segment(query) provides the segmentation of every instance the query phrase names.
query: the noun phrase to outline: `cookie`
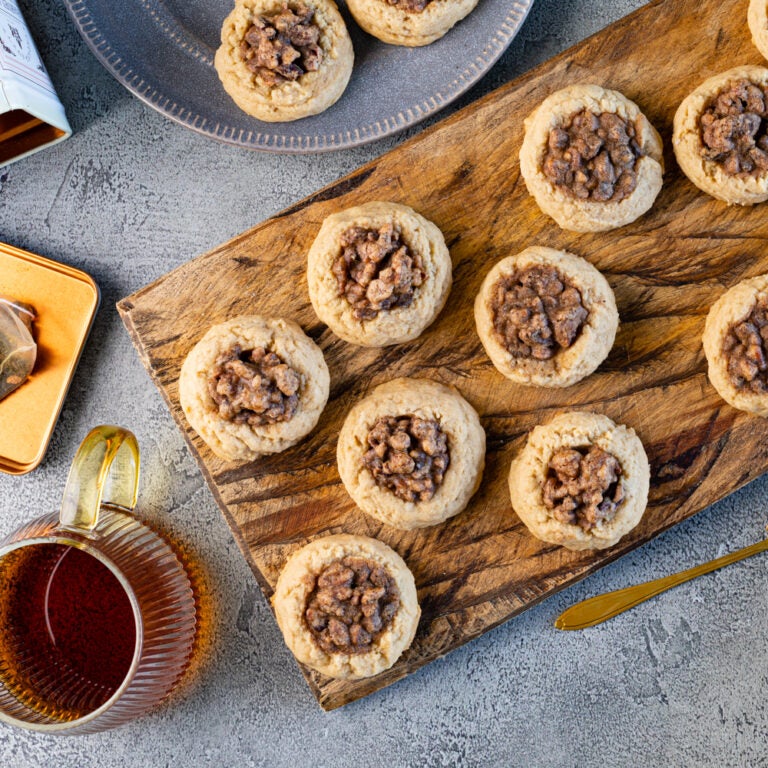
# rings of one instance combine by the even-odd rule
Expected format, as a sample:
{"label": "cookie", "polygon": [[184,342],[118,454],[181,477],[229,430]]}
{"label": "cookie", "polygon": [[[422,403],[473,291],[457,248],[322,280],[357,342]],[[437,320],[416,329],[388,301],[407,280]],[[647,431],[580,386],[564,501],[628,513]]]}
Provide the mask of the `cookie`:
{"label": "cookie", "polygon": [[768,273],[760,276],[744,280],[731,288],[715,302],[708,313],[703,336],[703,345],[708,364],[709,380],[723,399],[735,408],[768,418]]}
{"label": "cookie", "polygon": [[360,509],[387,524],[405,530],[434,525],[462,511],[479,486],[485,461],[485,434],[476,412],[455,389],[427,379],[399,378],[378,386],[373,393],[352,408],[341,429],[337,446],[338,470],[345,488]]}
{"label": "cookie", "polygon": [[316,539],[293,554],[279,576],[272,601],[277,621],[286,643],[299,662],[327,676],[345,679],[360,679],[375,675],[391,667],[412,642],[417,628],[420,612],[413,575],[399,555],[380,541],[362,536],[339,534]]}
{"label": "cookie", "polygon": [[322,352],[297,324],[289,320],[256,316],[241,316],[212,327],[188,354],[182,366],[179,381],[179,397],[182,409],[189,423],[217,456],[228,461],[248,461],[264,455],[280,452],[297,443],[315,427],[328,399],[330,378]]}
{"label": "cookie", "polygon": [[347,6],[357,22],[365,31],[386,43],[412,47],[427,45],[442,37],[458,22],[470,13],[477,4],[477,0],[347,0]]}
{"label": "cookie", "polygon": [[683,100],[674,116],[673,148],[679,165],[691,182],[704,192],[728,204],[751,205],[768,200],[768,68],[747,65],[736,67],[709,78]]}
{"label": "cookie", "polygon": [[750,0],[748,11],[748,24],[752,35],[753,43],[764,57],[768,60],[768,0]]}
{"label": "cookie", "polygon": [[637,219],[651,208],[662,186],[663,163],[661,138],[637,105],[616,91],[589,84],[570,86],[552,94],[525,120],[525,134],[520,153],[520,169],[528,189],[543,212],[553,218],[562,229],[578,232],[600,232],[623,226]]}
{"label": "cookie", "polygon": [[388,202],[370,202],[330,215],[324,221],[308,253],[308,285],[311,302],[319,318],[337,335],[348,342],[362,346],[379,347],[397,344],[414,339],[435,319],[443,307],[450,291],[452,279],[451,259],[442,234],[437,226],[405,205]]}
{"label": "cookie", "polygon": [[333,0],[236,0],[235,7],[225,20],[221,32],[221,45],[215,55],[214,65],[224,88],[240,109],[260,120],[268,122],[291,121],[322,112],[337,101],[344,91],[351,76],[354,58],[352,43],[343,20]]}
{"label": "cookie", "polygon": [[475,300],[474,310],[477,331],[486,352],[499,372],[511,380],[521,384],[551,387],[568,387],[592,373],[608,355],[614,342],[619,320],[613,291],[601,273],[584,259],[566,252],[544,247],[534,246],[498,262],[488,273]]}
{"label": "cookie", "polygon": [[529,435],[524,447],[512,462],[509,475],[509,488],[513,509],[532,534],[541,540],[573,550],[610,548],[639,523],[647,504],[650,471],[647,456],[640,440],[632,429],[614,423],[607,416],[583,412],[567,412],[557,416],[544,426],[537,426]]}

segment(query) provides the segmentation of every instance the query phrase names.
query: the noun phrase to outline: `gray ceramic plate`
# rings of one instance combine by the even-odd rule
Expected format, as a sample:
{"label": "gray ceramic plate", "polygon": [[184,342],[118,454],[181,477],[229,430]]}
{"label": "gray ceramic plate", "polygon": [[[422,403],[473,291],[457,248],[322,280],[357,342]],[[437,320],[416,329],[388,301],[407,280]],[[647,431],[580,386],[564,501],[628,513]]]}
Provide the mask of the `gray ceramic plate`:
{"label": "gray ceramic plate", "polygon": [[360,145],[399,131],[446,106],[479,79],[498,58],[518,31],[534,0],[480,0],[475,10],[440,40],[427,47],[412,49],[384,44],[362,32],[341,5],[353,41],[356,59],[350,84],[339,101],[323,113],[291,123],[262,123],[239,110],[222,89],[212,62],[223,20],[234,4],[229,0],[64,0],[85,41],[112,75],[135,95],[171,119],[202,134],[235,145],[272,152],[313,153]]}

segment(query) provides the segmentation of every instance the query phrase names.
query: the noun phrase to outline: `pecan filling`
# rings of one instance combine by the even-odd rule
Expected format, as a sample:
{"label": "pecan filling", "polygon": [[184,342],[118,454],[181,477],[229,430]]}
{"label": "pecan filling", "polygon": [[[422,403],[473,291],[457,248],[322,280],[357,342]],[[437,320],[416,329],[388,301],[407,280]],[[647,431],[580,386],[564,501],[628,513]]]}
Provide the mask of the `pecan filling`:
{"label": "pecan filling", "polygon": [[286,2],[280,12],[266,16],[255,16],[240,45],[240,53],[248,68],[268,86],[275,86],[288,81],[296,80],[306,73],[318,70],[323,59],[323,53],[319,44],[320,28],[313,22],[314,10],[301,3],[291,10]]}
{"label": "pecan filling", "polygon": [[550,131],[542,168],[543,173],[551,183],[577,199],[604,202],[619,202],[630,195],[637,186],[637,160],[645,154],[638,141],[636,125],[614,113],[604,112],[598,115],[583,109],[574,115],[564,124]]}
{"label": "pecan filling", "polygon": [[723,352],[726,358],[729,379],[735,388],[761,394],[768,392],[768,295],[759,295],[754,307],[746,319],[730,327],[724,339]]}
{"label": "pecan filling", "polygon": [[341,255],[333,262],[332,272],[337,281],[339,296],[343,296],[353,308],[353,315],[358,320],[373,320],[380,311],[410,306],[414,298],[415,291],[427,279],[421,255],[412,252],[402,239],[400,231],[391,223],[376,230],[352,226],[341,235]]}
{"label": "pecan filling", "polygon": [[491,300],[491,306],[495,336],[504,347],[514,358],[533,358],[537,360],[546,360],[572,345],[578,336],[588,315],[579,290],[554,267],[547,265],[539,265],[516,271],[511,275],[502,277],[496,284]]}
{"label": "pecan filling", "polygon": [[410,13],[421,13],[432,0],[386,0],[387,4],[391,5],[403,11]]}
{"label": "pecan filling", "polygon": [[370,448],[363,456],[363,464],[371,473],[378,486],[389,490],[397,497],[407,502],[430,501],[442,483],[450,461],[447,436],[442,430],[438,421],[408,415],[397,417],[380,417],[368,433],[367,441]]}
{"label": "pecan filling", "polygon": [[702,156],[719,164],[725,173],[732,176],[758,175],[768,170],[768,89],[743,79],[729,84],[714,97],[700,117],[700,127],[703,146],[701,150]]}
{"label": "pecan filling", "polygon": [[208,379],[208,389],[221,417],[226,420],[237,424],[246,423],[253,427],[290,420],[298,408],[301,380],[299,374],[277,355],[262,348],[243,350],[238,344],[218,357]]}
{"label": "pecan filling", "polygon": [[373,644],[391,623],[400,605],[400,595],[396,582],[383,566],[362,557],[347,556],[328,565],[318,575],[308,600],[304,615],[307,627],[320,648],[327,653],[359,654],[368,652]]}
{"label": "pecan filling", "polygon": [[624,491],[620,479],[622,472],[619,462],[613,455],[596,446],[585,448],[560,448],[553,454],[548,466],[548,473],[543,488],[543,498],[545,506],[552,511],[553,518],[561,522],[578,525],[586,532],[600,524],[612,520],[624,499]]}

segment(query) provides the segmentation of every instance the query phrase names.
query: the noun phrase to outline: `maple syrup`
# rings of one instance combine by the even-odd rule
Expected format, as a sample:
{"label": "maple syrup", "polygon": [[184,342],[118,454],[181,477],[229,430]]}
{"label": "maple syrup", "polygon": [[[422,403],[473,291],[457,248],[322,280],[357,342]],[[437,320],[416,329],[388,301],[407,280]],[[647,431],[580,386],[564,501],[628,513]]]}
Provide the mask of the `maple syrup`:
{"label": "maple syrup", "polygon": [[84,550],[58,543],[36,543],[11,551],[0,560],[0,680],[15,697],[34,710],[64,722],[83,717],[108,701],[129,673],[136,646],[136,624],[130,599],[114,573],[98,559]]}

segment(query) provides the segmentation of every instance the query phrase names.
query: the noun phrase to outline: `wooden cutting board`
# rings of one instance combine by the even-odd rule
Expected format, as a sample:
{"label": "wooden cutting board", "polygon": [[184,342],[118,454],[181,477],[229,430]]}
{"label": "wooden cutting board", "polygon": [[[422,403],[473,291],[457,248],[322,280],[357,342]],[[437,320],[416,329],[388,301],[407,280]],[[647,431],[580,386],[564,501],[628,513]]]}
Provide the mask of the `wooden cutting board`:
{"label": "wooden cutting board", "polygon": [[[415,642],[390,671],[360,682],[335,681],[304,669],[310,687],[325,709],[337,707],[392,683],[590,573],[750,481],[768,469],[768,422],[739,412],[722,402],[708,382],[700,339],[709,305],[736,281],[768,271],[766,207],[729,208],[696,190],[677,169],[670,145],[673,114],[683,97],[709,75],[741,63],[764,63],[751,44],[746,22],[748,0],[658,0],[463,110],[368,165],[216,249],[184,265],[119,303],[118,309],[142,359],[188,441],[222,511],[267,598],[288,555],[311,538],[341,531],[378,537],[399,551],[415,574],[423,614]],[[456,386],[480,413],[489,443],[483,485],[463,514],[431,529],[401,533],[357,511],[340,482],[335,463],[336,435],[349,408],[379,383],[398,376],[430,377]],[[294,317],[324,350],[331,374],[331,396],[318,428],[308,439],[286,453],[244,465],[219,461],[187,424],[178,403],[177,377],[184,357],[209,326],[243,312]],[[338,339],[317,319],[309,303],[305,274],[306,253],[324,217],[340,209],[375,199],[400,201],[415,208],[442,228],[453,257],[455,286],[439,319],[415,342],[379,351],[356,348]],[[594,82],[618,89],[637,102],[660,132],[665,142],[666,181],[652,211],[634,224],[606,234],[580,235],[563,232],[535,206],[519,174],[518,154],[525,118],[551,91],[576,82]],[[526,388],[509,383],[492,366],[476,336],[471,304],[485,274],[495,261],[534,243],[568,249],[588,259],[604,273],[615,291],[622,324],[608,360],[587,380],[564,391]],[[563,409],[591,409],[635,428],[645,445],[652,465],[650,503],[641,524],[615,547],[600,553],[575,553],[534,540],[511,510],[506,483],[509,464],[530,429]]]}

